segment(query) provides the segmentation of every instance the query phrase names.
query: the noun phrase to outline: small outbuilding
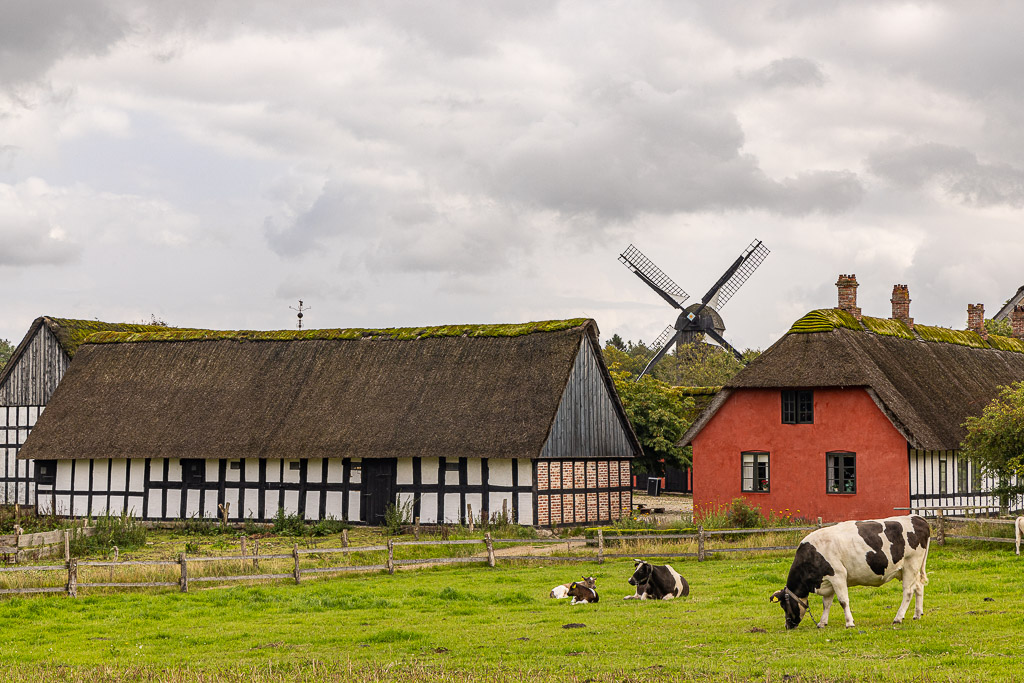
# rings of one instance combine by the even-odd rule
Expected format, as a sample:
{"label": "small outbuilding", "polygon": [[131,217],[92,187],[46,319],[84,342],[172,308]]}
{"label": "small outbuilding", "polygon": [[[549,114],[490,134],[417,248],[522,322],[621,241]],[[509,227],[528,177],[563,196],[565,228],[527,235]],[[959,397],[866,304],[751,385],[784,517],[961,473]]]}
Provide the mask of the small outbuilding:
{"label": "small outbuilding", "polygon": [[242,332],[163,329],[92,334],[80,347],[17,457],[35,463],[33,488],[39,510],[65,515],[126,514],[149,520],[219,517],[225,507],[231,520],[271,521],[280,510],[310,520],[330,518],[380,524],[390,504],[425,523],[456,523],[506,512],[514,521],[531,526],[608,522],[631,513],[630,462],[640,451],[599,350],[597,324],[591,319],[577,319],[508,325],[476,325],[374,330],[354,329]]}
{"label": "small outbuilding", "polygon": [[1024,308],[1018,306],[1012,315],[1013,338],[986,334],[982,305],[969,305],[967,330],[954,330],[915,323],[909,314],[910,298],[906,284],[893,289],[891,318],[863,316],[856,304],[856,278],[852,274],[839,277],[839,307],[810,312],[795,323],[787,334],[728,382],[683,437],[682,443],[693,445],[694,503],[696,510],[720,508],[741,497],[766,513],[832,520],[886,517],[900,509],[1000,505],[990,493],[994,484],[959,453],[967,417],[979,414],[1003,386],[1024,379]]}

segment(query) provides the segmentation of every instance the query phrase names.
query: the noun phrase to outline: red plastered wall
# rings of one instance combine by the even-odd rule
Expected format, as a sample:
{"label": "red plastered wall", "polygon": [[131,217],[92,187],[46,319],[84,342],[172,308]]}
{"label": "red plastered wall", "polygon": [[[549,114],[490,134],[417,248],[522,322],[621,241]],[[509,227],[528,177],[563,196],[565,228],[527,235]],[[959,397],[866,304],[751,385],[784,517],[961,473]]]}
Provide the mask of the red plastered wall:
{"label": "red plastered wall", "polygon": [[[822,517],[824,521],[886,517],[905,513],[893,508],[909,506],[909,471],[906,441],[892,425],[863,388],[844,389],[814,389],[814,423],[803,425],[781,424],[781,390],[743,389],[735,391],[693,441],[693,476],[694,506],[697,511],[728,505],[735,497],[743,497],[766,514],[775,511],[812,519]],[[850,451],[857,454],[857,494],[826,494],[826,455],[827,451]],[[770,453],[770,493],[742,492],[741,455],[742,451],[766,451]]]}

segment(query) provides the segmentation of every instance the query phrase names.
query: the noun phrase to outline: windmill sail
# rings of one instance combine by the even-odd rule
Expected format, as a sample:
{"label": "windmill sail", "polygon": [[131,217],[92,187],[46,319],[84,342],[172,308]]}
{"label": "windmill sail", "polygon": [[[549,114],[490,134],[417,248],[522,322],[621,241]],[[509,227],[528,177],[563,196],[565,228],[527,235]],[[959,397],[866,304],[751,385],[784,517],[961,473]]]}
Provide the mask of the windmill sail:
{"label": "windmill sail", "polygon": [[676,330],[674,326],[668,325],[653,343],[650,348],[655,354],[662,350],[674,336],[676,334]]}
{"label": "windmill sail", "polygon": [[716,299],[718,303],[710,303],[714,308],[719,309],[724,306],[767,257],[770,252],[760,240],[754,240],[738,259],[739,265],[728,280],[717,289],[712,295],[712,299]]}
{"label": "windmill sail", "polygon": [[619,260],[673,306],[681,309],[683,304],[690,296],[665,273],[630,243],[628,248],[619,256]]}

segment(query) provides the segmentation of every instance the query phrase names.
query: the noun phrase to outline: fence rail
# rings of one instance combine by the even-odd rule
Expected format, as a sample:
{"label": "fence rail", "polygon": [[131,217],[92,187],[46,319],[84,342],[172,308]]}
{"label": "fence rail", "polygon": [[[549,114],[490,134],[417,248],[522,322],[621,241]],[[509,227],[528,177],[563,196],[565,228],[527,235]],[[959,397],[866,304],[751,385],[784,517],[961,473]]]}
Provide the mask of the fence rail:
{"label": "fence rail", "polygon": [[[642,553],[645,558],[695,558],[701,562],[712,555],[721,553],[781,551],[796,549],[791,545],[774,545],[743,547],[729,547],[720,544],[726,536],[810,531],[827,526],[819,521],[816,526],[721,530],[708,530],[698,527],[696,533],[675,533],[631,535],[617,533],[605,536],[603,529],[597,529],[594,538],[578,537],[559,539],[495,539],[487,532],[482,540],[389,541],[384,545],[350,546],[343,535],[344,548],[299,549],[297,542],[290,553],[260,553],[257,543],[248,554],[243,538],[242,554],[195,557],[182,553],[174,560],[86,561],[71,557],[68,543],[65,537],[65,563],[52,565],[0,568],[0,572],[65,572],[65,585],[0,589],[0,595],[40,593],[63,593],[74,597],[79,589],[128,589],[162,587],[176,587],[182,592],[188,592],[190,583],[290,580],[300,584],[304,577],[353,572],[386,571],[391,575],[400,567],[483,564],[494,567],[498,561],[589,562],[603,563],[607,559],[636,557],[638,553],[606,552],[608,547],[630,542],[696,540],[696,552]],[[468,556],[395,559],[395,548],[402,546],[477,546],[481,553]],[[325,567],[303,567],[301,561],[304,557],[372,552],[386,552],[385,562]],[[114,581],[114,571],[124,567],[176,567],[178,580],[130,581]],[[572,555],[495,554],[495,543],[508,547],[565,544],[568,550],[587,550],[596,546],[596,551]],[[189,568],[213,562],[242,563],[243,573],[190,576]],[[110,569],[110,581],[78,581],[79,568]],[[279,561],[291,559],[291,571],[283,572],[279,564],[268,572],[259,572],[259,561]],[[1012,543],[1014,539],[960,536],[948,537]],[[945,520],[940,514],[937,540],[941,545],[945,538]],[[250,563],[254,571],[243,572]],[[717,540],[710,548],[711,539]]]}

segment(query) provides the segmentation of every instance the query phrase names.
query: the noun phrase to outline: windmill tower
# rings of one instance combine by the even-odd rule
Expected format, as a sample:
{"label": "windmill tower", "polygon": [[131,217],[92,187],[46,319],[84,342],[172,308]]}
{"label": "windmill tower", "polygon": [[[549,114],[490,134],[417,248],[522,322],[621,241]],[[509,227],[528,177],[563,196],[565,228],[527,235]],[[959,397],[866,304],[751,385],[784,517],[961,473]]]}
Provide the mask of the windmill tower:
{"label": "windmill tower", "polygon": [[770,253],[760,240],[755,239],[732,264],[702,298],[700,303],[683,306],[689,295],[655,264],[631,244],[619,257],[620,261],[668,303],[681,311],[674,324],[667,327],[653,344],[656,354],[637,378],[643,377],[674,345],[694,342],[704,334],[732,353],[742,362],[742,355],[724,339],[725,324],[719,312]]}

